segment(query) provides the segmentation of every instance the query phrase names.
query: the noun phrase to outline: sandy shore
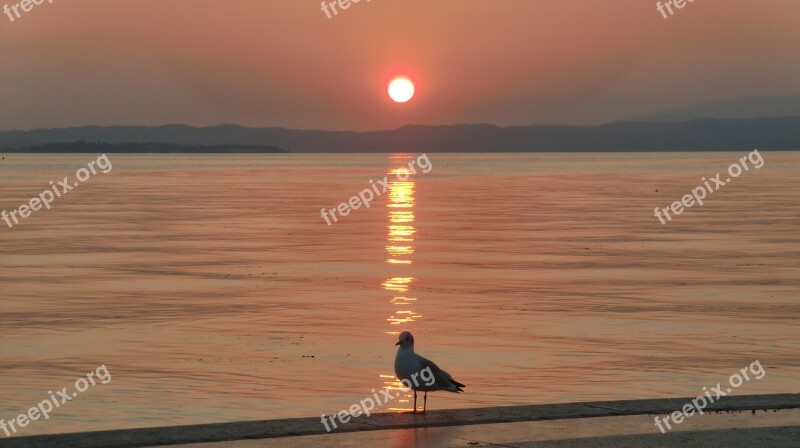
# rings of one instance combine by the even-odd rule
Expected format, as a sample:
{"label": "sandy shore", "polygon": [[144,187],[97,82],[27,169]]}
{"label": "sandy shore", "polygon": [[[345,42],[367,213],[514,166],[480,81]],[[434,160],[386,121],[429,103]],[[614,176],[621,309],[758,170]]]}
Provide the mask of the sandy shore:
{"label": "sandy shore", "polygon": [[[640,416],[637,426],[649,419],[651,429],[638,432],[649,437],[661,435],[652,423],[653,417],[647,414],[668,414],[678,409],[694,397],[690,398],[613,401],[430,411],[424,415],[389,413],[356,418],[328,434],[318,417],[214,424],[24,437],[2,440],[1,446],[9,448],[101,448],[116,447],[125,448],[173,445],[206,444],[210,447],[235,447],[274,446],[278,443],[294,443],[300,446],[304,443],[297,437],[310,436],[329,438],[341,437],[340,442],[367,432],[452,427],[466,427],[497,424],[572,420],[584,425],[601,418]],[[660,440],[674,439],[680,430],[687,431],[700,426],[705,432],[733,427],[738,428],[740,424],[718,426],[707,411],[732,412],[760,415],[764,427],[775,426],[786,428],[780,432],[789,434],[800,425],[800,394],[778,394],[770,395],[732,396],[708,406],[706,415],[693,417]],[[552,434],[549,441],[574,438],[579,432],[565,429],[560,436]],[[272,439],[269,443],[253,444],[255,439]],[[496,434],[501,435],[510,432],[501,428]],[[608,423],[602,423],[597,428],[610,427]],[[625,433],[617,431],[607,437]],[[544,432],[531,430],[530,435]],[[338,442],[329,442],[333,446],[342,445]],[[533,443],[533,436],[524,440]],[[623,422],[620,427],[631,426]]]}

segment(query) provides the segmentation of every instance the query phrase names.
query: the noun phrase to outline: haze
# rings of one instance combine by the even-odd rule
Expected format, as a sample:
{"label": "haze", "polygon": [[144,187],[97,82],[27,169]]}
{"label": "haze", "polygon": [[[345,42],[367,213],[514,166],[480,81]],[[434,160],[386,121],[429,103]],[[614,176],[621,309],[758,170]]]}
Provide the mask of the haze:
{"label": "haze", "polygon": [[[384,130],[408,124],[490,123],[504,125],[544,123],[594,124],[634,118],[707,101],[753,95],[790,95],[800,93],[800,59],[795,48],[800,40],[800,3],[794,0],[696,1],[666,20],[649,0],[588,1],[584,0],[374,0],[354,5],[329,20],[321,10],[319,0],[208,0],[58,1],[40,6],[13,23],[0,15],[0,130],[97,125],[154,125],[178,123],[202,126],[223,123],[308,129]],[[386,98],[386,75],[401,66],[410,68],[419,79],[414,101],[398,106]]]}

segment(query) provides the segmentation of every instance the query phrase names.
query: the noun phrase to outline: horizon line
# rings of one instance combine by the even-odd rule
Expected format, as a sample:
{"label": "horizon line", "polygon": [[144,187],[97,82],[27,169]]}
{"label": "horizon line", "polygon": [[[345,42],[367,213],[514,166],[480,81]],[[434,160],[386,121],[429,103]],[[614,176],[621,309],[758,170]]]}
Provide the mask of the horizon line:
{"label": "horizon line", "polygon": [[607,122],[600,124],[532,123],[534,124],[503,125],[488,123],[423,124],[413,123],[408,123],[395,128],[390,128],[358,131],[354,130],[336,130],[326,129],[292,128],[280,126],[255,126],[231,123],[221,123],[210,125],[197,125],[181,123],[169,123],[153,125],[135,124],[93,125],[94,124],[56,127],[45,127],[29,129],[14,129],[0,130],[0,133],[20,132],[25,133],[41,131],[52,131],[73,129],[94,128],[106,129],[115,128],[150,128],[183,127],[198,129],[225,127],[234,127],[257,130],[278,130],[308,132],[347,133],[364,134],[369,133],[392,132],[411,127],[445,127],[484,126],[502,129],[514,128],[537,127],[598,128],[606,126],[624,124],[674,124],[689,123],[701,121],[737,121],[767,119],[783,119],[800,118],[800,115],[775,115],[773,116],[739,117],[700,117],[684,120],[664,120],[658,121],[636,120],[622,120]]}

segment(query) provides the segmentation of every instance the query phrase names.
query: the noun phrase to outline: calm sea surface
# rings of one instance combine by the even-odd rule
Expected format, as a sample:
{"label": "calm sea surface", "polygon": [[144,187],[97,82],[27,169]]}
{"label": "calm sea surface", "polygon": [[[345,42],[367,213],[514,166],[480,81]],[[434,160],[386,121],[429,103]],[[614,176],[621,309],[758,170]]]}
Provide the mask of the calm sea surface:
{"label": "calm sea surface", "polygon": [[[344,410],[392,381],[396,334],[404,329],[414,332],[417,352],[434,360],[467,386],[465,394],[433,393],[429,409],[698,395],[758,359],[767,375],[744,383],[734,394],[800,392],[800,153],[766,152],[764,168],[745,173],[664,226],[655,219],[652,209],[669,205],[718,172],[747,154],[733,152],[692,154],[430,154],[433,170],[401,180],[397,176],[415,155],[109,155],[114,170],[96,176],[11,229],[0,223],[0,418],[10,420],[87,373],[105,364],[113,378],[107,385],[98,384],[56,410],[49,420],[33,422],[18,435],[308,416]],[[0,163],[0,210],[12,210],[66,176],[70,178],[97,155],[7,155]],[[320,215],[386,175],[391,188],[369,208],[359,208],[329,227]],[[383,407],[382,411],[409,409],[407,397]]]}

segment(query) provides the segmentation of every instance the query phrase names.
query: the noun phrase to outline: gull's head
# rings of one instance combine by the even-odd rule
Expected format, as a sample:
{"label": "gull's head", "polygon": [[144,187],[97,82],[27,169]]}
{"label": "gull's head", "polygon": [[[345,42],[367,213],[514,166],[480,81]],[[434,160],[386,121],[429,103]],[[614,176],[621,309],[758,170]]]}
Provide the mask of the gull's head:
{"label": "gull's head", "polygon": [[399,339],[397,343],[394,345],[398,345],[402,347],[409,347],[413,346],[414,342],[414,340],[413,336],[410,332],[406,331],[404,331],[399,335]]}

